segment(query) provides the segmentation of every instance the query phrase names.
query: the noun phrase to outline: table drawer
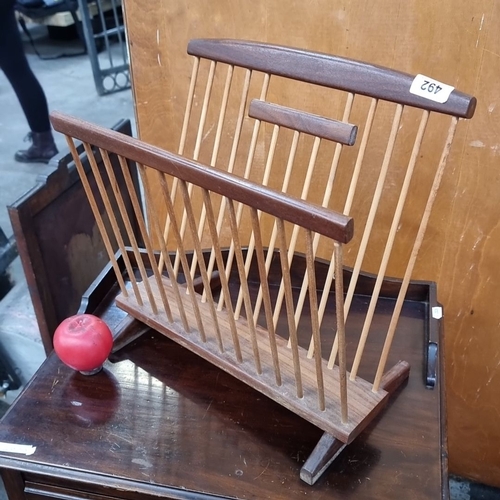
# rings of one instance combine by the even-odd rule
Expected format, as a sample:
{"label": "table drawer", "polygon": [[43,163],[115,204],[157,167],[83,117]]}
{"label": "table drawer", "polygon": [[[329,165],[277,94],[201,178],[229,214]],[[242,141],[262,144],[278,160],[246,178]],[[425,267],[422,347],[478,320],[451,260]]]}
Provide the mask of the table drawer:
{"label": "table drawer", "polygon": [[152,484],[130,481],[124,481],[118,478],[109,478],[109,482],[97,484],[91,482],[93,476],[89,475],[89,481],[81,481],[59,476],[48,476],[30,473],[24,473],[24,497],[28,500],[154,500],[160,499],[165,500],[204,500],[215,499],[222,500],[223,498],[232,499],[236,497],[222,497],[180,489],[175,489]]}
{"label": "table drawer", "polygon": [[88,491],[67,488],[53,485],[27,481],[25,484],[25,498],[28,500],[46,500],[50,499],[59,500],[116,500],[120,496],[110,496]]}

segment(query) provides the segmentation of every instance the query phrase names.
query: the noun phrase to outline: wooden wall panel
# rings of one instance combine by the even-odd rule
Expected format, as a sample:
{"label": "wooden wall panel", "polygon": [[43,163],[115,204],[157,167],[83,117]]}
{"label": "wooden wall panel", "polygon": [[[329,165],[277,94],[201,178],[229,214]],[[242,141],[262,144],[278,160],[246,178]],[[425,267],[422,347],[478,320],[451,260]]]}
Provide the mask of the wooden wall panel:
{"label": "wooden wall panel", "polygon": [[[439,197],[416,269],[418,278],[437,280],[440,299],[445,305],[446,357],[450,467],[452,472],[500,487],[500,406],[498,402],[500,391],[500,308],[495,305],[500,299],[498,256],[500,244],[499,164],[500,160],[500,88],[497,83],[500,69],[500,4],[492,0],[446,0],[442,2],[393,0],[369,1],[285,0],[247,2],[242,0],[192,1],[154,0],[147,1],[125,0],[125,4],[138,128],[141,139],[176,151],[191,69],[191,60],[186,54],[187,40],[197,37],[219,37],[252,39],[312,49],[364,60],[412,73],[425,73],[478,97],[477,113],[473,120],[461,123]],[[319,96],[310,103],[321,108],[324,104]]]}

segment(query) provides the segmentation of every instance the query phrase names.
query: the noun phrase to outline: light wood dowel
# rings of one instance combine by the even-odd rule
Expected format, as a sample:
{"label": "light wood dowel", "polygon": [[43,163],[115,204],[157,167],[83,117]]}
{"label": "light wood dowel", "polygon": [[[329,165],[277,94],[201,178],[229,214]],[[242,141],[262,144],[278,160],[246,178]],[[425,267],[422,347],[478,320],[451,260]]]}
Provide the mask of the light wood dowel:
{"label": "light wood dowel", "polygon": [[[273,161],[277,143],[280,128],[278,126],[274,126],[270,146],[268,152],[264,173],[262,181],[262,185],[268,185],[270,175],[271,175]],[[247,276],[253,259],[255,241],[255,237],[252,231],[248,245],[245,266],[245,272]],[[242,304],[242,295],[239,293],[235,309],[235,313],[237,317],[239,316]],[[260,211],[257,216],[260,220]]]}
{"label": "light wood dowel", "polygon": [[312,338],[314,345],[314,350],[318,396],[318,404],[321,411],[325,410],[325,395],[323,378],[321,346],[320,327],[318,313],[317,292],[316,281],[313,246],[313,237],[310,230],[306,230],[306,254],[308,281],[308,287],[310,307]]}
{"label": "light wood dowel", "polygon": [[365,154],[368,141],[370,136],[375,115],[377,109],[378,101],[377,99],[372,99],[370,105],[365,124],[353,172],[343,212],[345,215],[349,215],[350,213],[354,197],[358,184],[359,177]]}
{"label": "light wood dowel", "polygon": [[193,57],[193,65],[192,72],[185,111],[181,132],[181,136],[178,151],[179,154],[184,154],[185,145],[186,141],[188,128],[192,109],[194,95],[197,79],[200,61],[200,57]]}
{"label": "light wood dowel", "polygon": [[[209,72],[205,88],[205,92],[201,112],[193,155],[193,160],[198,160],[202,142],[206,119],[208,109],[212,92],[215,73],[216,62],[211,60],[210,65]],[[184,208],[183,214],[181,219],[180,232],[181,237],[183,238],[185,233],[187,222],[187,215]],[[174,263],[174,270],[177,274],[180,262],[180,256],[176,255]],[[191,197],[193,188],[192,184],[188,184],[188,191],[189,197]],[[176,192],[173,192],[173,200],[175,201]],[[190,276],[194,277],[194,271]]]}
{"label": "light wood dowel", "polygon": [[112,266],[114,270],[121,292],[126,297],[128,297],[128,292],[112,246],[106,229],[91,188],[84,168],[74,143],[73,138],[66,135],[65,137],[76,166],[78,172],[86,195],[97,223],[105,247]]}
{"label": "light wood dowel", "polygon": [[[261,123],[259,120],[255,120],[254,126],[251,139],[244,172],[243,177],[246,179],[250,178],[258,137]],[[270,80],[270,75],[265,73],[261,89],[260,100],[265,100],[268,91]],[[233,262],[234,254],[233,242],[232,241],[227,258],[227,269],[230,270]],[[236,214],[236,221],[238,225],[240,223],[243,206],[239,203]],[[222,294],[219,300],[218,309],[221,310],[223,299]],[[221,210],[225,207],[221,206]]]}
{"label": "light wood dowel", "polygon": [[[268,282],[268,278],[264,254],[264,250],[262,238],[258,211],[252,208],[251,211],[252,229],[255,240],[255,251],[257,259],[260,281],[260,286],[263,293],[264,308],[266,320],[266,325],[269,337],[270,350],[272,355],[273,366],[277,385],[282,385],[279,363],[278,353],[272,315],[272,306]],[[257,323],[258,314],[257,316],[254,309],[254,322]],[[246,269],[246,274],[248,277],[248,270]]]}
{"label": "light wood dowel", "polygon": [[[292,142],[289,153],[284,177],[281,190],[287,192],[293,169],[294,162],[297,150],[300,134],[298,131],[294,131]],[[273,228],[268,247],[266,259],[266,275],[270,268],[276,244],[277,230],[277,225],[274,221]],[[260,286],[254,308],[254,315],[259,315],[262,302],[262,290]]]}
{"label": "light wood dowel", "polygon": [[255,367],[258,374],[262,373],[257,337],[255,329],[255,324],[253,320],[253,314],[250,294],[244,270],[244,261],[239,236],[238,226],[236,218],[236,213],[233,201],[227,197],[227,206],[229,215],[232,237],[232,245],[236,259],[241,288],[243,289],[246,318],[250,331]]}
{"label": "light wood dowel", "polygon": [[[122,173],[125,181],[139,229],[143,241],[150,261],[150,266],[154,273],[157,284],[161,283],[161,276],[160,271],[157,266],[152,243],[147,230],[140,203],[131,178],[128,166],[127,161],[123,156],[118,155],[118,159],[120,164]],[[168,300],[164,291],[161,296],[165,312],[169,321],[173,322],[173,319]],[[183,310],[181,308],[181,314],[183,321],[183,325],[189,332],[189,327],[184,315],[182,314]],[[158,225],[156,231],[156,235],[161,236]],[[161,245],[163,241],[160,236],[159,240]],[[155,219],[158,223],[158,218]],[[167,255],[166,250],[164,255]]]}
{"label": "light wood dowel", "polygon": [[[226,76],[226,80],[217,124],[215,139],[210,162],[210,166],[215,167],[221,140],[222,132],[227,106],[232,80],[233,72],[233,66],[229,66]],[[199,220],[198,236],[201,241],[205,228],[206,208],[203,204]],[[191,266],[191,274],[194,276],[198,260],[196,254],[194,254]],[[202,302],[206,301],[206,293],[204,289],[202,296]],[[209,268],[209,276],[213,270]]]}
{"label": "light wood dowel", "polygon": [[[89,161],[102,200],[110,223],[124,262],[134,294],[138,303],[142,305],[143,299],[138,289],[137,282],[123,239],[115,214],[105,187],[91,147],[88,143],[84,142],[83,145]],[[157,312],[154,298],[151,307]]]}
{"label": "light wood dowel", "polygon": [[303,397],[303,390],[300,363],[298,348],[298,341],[296,327],[294,319],[294,308],[289,263],[287,253],[287,243],[284,224],[283,220],[278,218],[277,221],[280,258],[283,280],[283,284],[287,314],[289,333],[289,337],[293,363],[297,394],[298,399]]}
{"label": "light wood dowel", "polygon": [[205,126],[207,114],[213,87],[216,65],[216,61],[211,61],[208,75],[202,107],[196,139],[195,145],[193,153],[193,159],[198,160],[199,156],[204,133]]}
{"label": "light wood dowel", "polygon": [[[376,110],[378,102],[378,100],[372,99],[366,121],[361,142],[351,180],[344,208],[344,214],[349,215],[351,208],[354,196],[358,183],[360,173],[363,162],[367,144],[369,139]],[[331,259],[320,303],[320,314],[322,318],[326,308],[332,281],[334,277],[335,260],[333,252]],[[349,311],[352,298],[354,291],[354,287],[350,287],[348,291],[344,311],[345,317],[347,318]],[[332,349],[335,359],[338,346],[338,340],[335,335]],[[307,355],[312,356],[312,344]],[[328,366],[333,366],[333,363]]]}
{"label": "light wood dowel", "polygon": [[[395,143],[401,120],[403,109],[403,105],[397,104],[388,141],[379,176],[370,208],[368,216],[364,229],[362,238],[355,262],[346,298],[346,308],[349,309],[359,274],[373,226],[374,221],[379,205],[382,192]],[[338,343],[336,338],[332,347],[328,366],[332,367],[335,362],[337,354]]]}
{"label": "light wood dowel", "polygon": [[[248,100],[248,95],[252,73],[250,70],[246,70],[239,103],[238,114],[236,120],[235,128],[227,170],[230,174],[233,172],[243,125],[244,121],[246,105]],[[224,218],[226,200],[222,197],[219,208],[219,213],[217,221],[217,232],[220,233]],[[214,252],[211,252],[207,268],[207,272],[211,275],[215,262],[215,256]],[[225,299],[222,292],[218,306],[221,309]],[[229,276],[230,268],[226,265],[228,268],[227,276]],[[224,269],[220,269],[220,273],[222,273]]]}
{"label": "light wood dowel", "polygon": [[396,236],[404,206],[408,194],[409,188],[425,131],[429,115],[429,111],[423,110],[422,116],[406,171],[405,177],[401,189],[398,201],[382,258],[374,287],[358,344],[350,375],[351,380],[354,380],[357,374],[375,311],[385,274]]}
{"label": "light wood dowel", "polygon": [[[326,207],[329,205],[335,178],[343,146],[341,143],[337,143],[335,147],[334,153],[322,201],[322,206]],[[306,295],[308,278],[307,273],[304,277],[296,308],[295,318],[297,324],[300,319]],[[354,94],[348,93],[342,119],[343,122],[348,122],[354,101]],[[320,234],[315,234],[313,244],[313,254],[315,255],[319,244],[320,238]]]}
{"label": "light wood dowel", "polygon": [[[321,138],[315,137],[307,169],[306,176],[301,194],[301,199],[307,199],[311,182],[312,175],[314,170],[319,149],[321,142]],[[274,315],[274,324],[276,328],[279,317],[285,292],[283,279],[282,278],[276,300]],[[300,228],[299,226],[294,225],[288,249],[288,264],[290,267],[292,261]]]}
{"label": "light wood dowel", "polygon": [[[187,137],[187,133],[191,114],[195,89],[196,85],[200,61],[200,57],[194,57],[191,77],[186,106],[184,115],[178,152],[181,156],[184,152]],[[166,243],[168,239],[169,229],[169,219],[167,214],[163,234],[163,239]],[[177,179],[173,179],[172,192],[173,199],[175,199],[175,195],[177,187]],[[163,255],[161,255],[158,267],[161,273],[164,265]]]}
{"label": "light wood dowel", "polygon": [[[158,179],[166,208],[170,219],[170,223],[172,231],[176,244],[187,287],[191,300],[197,326],[202,342],[206,342],[206,335],[199,308],[194,287],[193,280],[190,274],[190,270],[185,251],[182,238],[180,234],[178,221],[175,212],[172,197],[164,175],[157,171]],[[152,196],[150,184],[146,177],[145,187],[146,196]],[[171,267],[171,276],[177,278],[177,272]],[[168,266],[171,260],[168,258],[165,260]]]}
{"label": "light wood dowel", "polygon": [[234,310],[232,305],[229,284],[224,271],[225,265],[219,239],[219,234],[217,230],[214,212],[209,192],[204,189],[202,191],[203,195],[204,205],[206,209],[207,219],[214,253],[219,272],[222,290],[225,297],[225,307],[228,312],[228,317],[233,345],[238,362],[242,363],[242,356],[238,336],[237,328],[234,316]]}
{"label": "light wood dowel", "polygon": [[[160,243],[160,250],[164,260],[170,280],[171,286],[174,292],[174,296],[178,307],[182,322],[188,333],[190,330],[190,326],[188,321],[180,288],[178,284],[178,276],[174,271],[170,255],[166,245],[166,241],[161,238],[161,232],[159,218],[157,217],[153,217],[153,228],[155,229],[157,238]],[[164,197],[166,192],[168,194],[168,190],[167,177],[159,172],[157,172],[157,179]]]}
{"label": "light wood dowel", "polygon": [[344,305],[343,269],[343,257],[342,253],[343,248],[341,244],[334,242],[335,250],[336,275],[335,284],[336,310],[337,326],[337,335],[339,347],[339,370],[340,392],[342,423],[345,424],[348,422],[348,403],[346,365],[346,347],[345,328]]}
{"label": "light wood dowel", "polygon": [[[145,287],[146,293],[150,302],[153,304],[152,309],[157,311],[157,307],[155,301],[148,278],[147,272],[143,261],[141,257],[136,237],[129,218],[122,194],[118,186],[118,184],[107,150],[99,149],[114,196],[117,203],[119,212],[125,228],[126,233],[130,242],[134,256],[136,260],[140,275]],[[161,297],[164,308],[168,306],[166,294],[162,292]],[[150,262],[154,269],[156,269],[156,262]],[[158,283],[161,281],[158,274]]]}
{"label": "light wood dowel", "polygon": [[448,158],[452,143],[455,134],[458,118],[452,117],[445,144],[426,205],[408,263],[388,330],[373,385],[373,391],[378,392],[394,335],[399,317],[419,250],[422,244],[429,219],[437,194]]}
{"label": "light wood dowel", "polygon": [[[181,180],[179,183],[181,193],[184,203],[184,211],[186,218],[188,227],[190,231],[194,246],[194,253],[197,254],[200,272],[202,279],[205,291],[208,297],[208,303],[213,323],[213,327],[218,346],[221,352],[223,352],[224,348],[221,335],[220,328],[211,287],[210,279],[207,272],[200,240],[199,240],[197,232],[197,226],[191,202],[191,193],[190,193],[186,182]],[[191,280],[195,277],[190,273]]]}
{"label": "light wood dowel", "polygon": [[[343,212],[345,215],[349,215],[351,208],[354,196],[358,183],[360,173],[363,162],[367,144],[371,132],[373,121],[378,103],[378,99],[372,99],[365,123],[365,125],[352,176]],[[335,264],[334,249],[331,257],[329,266],[325,280],[325,284],[323,288],[319,308],[320,324],[321,324],[327,305],[331,289],[332,282],[335,274]],[[312,358],[313,348],[312,341],[307,355]],[[346,303],[344,310],[345,317],[347,318],[349,311],[349,307]]]}

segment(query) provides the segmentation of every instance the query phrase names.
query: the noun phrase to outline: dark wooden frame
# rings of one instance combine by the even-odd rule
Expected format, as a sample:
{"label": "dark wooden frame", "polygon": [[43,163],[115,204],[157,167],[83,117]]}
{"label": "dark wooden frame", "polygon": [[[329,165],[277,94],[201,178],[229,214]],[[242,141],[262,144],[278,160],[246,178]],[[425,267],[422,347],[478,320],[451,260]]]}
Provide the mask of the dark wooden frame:
{"label": "dark wooden frame", "polygon": [[194,39],[189,42],[187,50],[188,54],[275,75],[333,88],[380,99],[464,118],[471,118],[475,110],[477,99],[454,89],[445,103],[438,103],[413,94],[409,92],[414,76],[398,71],[362,62],[336,56],[264,43],[236,40],[214,39]]}
{"label": "dark wooden frame", "polygon": [[[57,168],[47,176],[39,178],[36,185],[8,208],[13,230],[44,347],[47,354],[52,351],[52,337],[57,326],[66,317],[77,312],[82,295],[101,269],[108,263],[104,252],[96,252],[91,263],[77,276],[72,274],[67,261],[68,243],[72,237],[80,232],[90,236],[95,233],[95,244],[100,245],[98,232],[94,230],[95,222],[70,153],[66,152],[52,160],[51,164]],[[122,120],[113,127],[118,133],[130,136],[132,132],[130,120]],[[130,168],[138,192],[138,179],[135,166]],[[85,153],[81,155],[85,168],[90,169]]]}
{"label": "dark wooden frame", "polygon": [[54,111],[51,115],[51,121],[55,129],[65,134],[127,158],[132,158],[139,163],[216,193],[227,196],[238,202],[249,205],[256,209],[278,216],[294,224],[301,225],[306,221],[310,230],[322,234],[339,242],[346,243],[352,239],[354,228],[352,218],[317,205],[306,204],[304,200],[284,194],[233,174],[219,170],[132,138],[123,141],[123,135],[82,120]]}

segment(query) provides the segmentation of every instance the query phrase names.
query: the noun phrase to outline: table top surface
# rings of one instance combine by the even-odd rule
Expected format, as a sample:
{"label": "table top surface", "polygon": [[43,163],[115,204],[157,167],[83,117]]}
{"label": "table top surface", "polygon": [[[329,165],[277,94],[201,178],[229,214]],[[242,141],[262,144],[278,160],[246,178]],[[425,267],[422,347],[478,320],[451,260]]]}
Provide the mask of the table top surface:
{"label": "table top surface", "polygon": [[336,461],[313,487],[299,480],[299,470],[323,433],[317,428],[161,335],[152,330],[124,349],[97,375],[86,377],[64,366],[55,355],[50,355],[0,424],[0,441],[36,446],[36,452],[29,457],[4,453],[0,454],[0,466],[28,472],[87,482],[96,485],[133,488],[136,492],[170,495],[174,498],[204,498],[213,494],[228,498],[276,498],[291,499],[313,494],[318,498],[392,498],[421,499],[446,497],[446,450],[440,411],[440,389],[425,389],[422,375],[424,340],[423,304],[413,303],[400,319],[400,333],[394,343],[390,361],[407,360],[412,365],[409,381],[392,396],[387,406],[355,441],[345,449]]}

